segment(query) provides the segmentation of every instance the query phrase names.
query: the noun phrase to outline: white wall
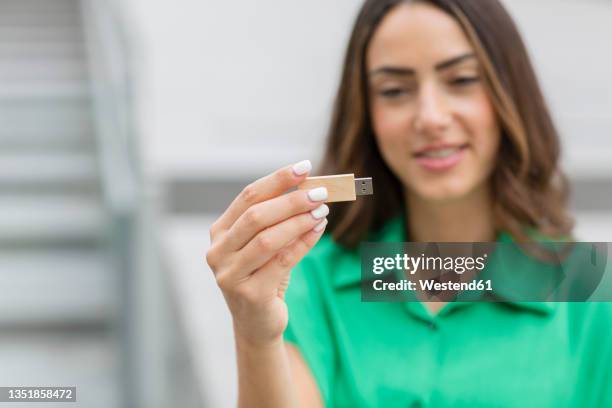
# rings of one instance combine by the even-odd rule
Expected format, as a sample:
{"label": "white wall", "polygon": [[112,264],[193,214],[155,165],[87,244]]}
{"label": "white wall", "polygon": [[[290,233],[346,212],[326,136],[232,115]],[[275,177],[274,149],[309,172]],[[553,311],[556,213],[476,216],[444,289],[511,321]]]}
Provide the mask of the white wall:
{"label": "white wall", "polygon": [[141,52],[137,79],[139,83],[140,123],[151,171],[164,175],[218,175],[222,170],[234,175],[251,175],[305,157],[312,157],[318,150],[339,72],[342,50],[358,1],[354,0],[291,2],[278,0],[233,2],[183,0],[170,2],[131,0],[130,9]]}
{"label": "white wall", "polygon": [[612,177],[612,163],[609,158],[612,152],[612,57],[612,2],[597,0],[504,0],[508,8],[514,16],[527,44],[563,139],[564,157],[567,171],[572,175],[583,177],[601,177],[605,171],[608,178]]}

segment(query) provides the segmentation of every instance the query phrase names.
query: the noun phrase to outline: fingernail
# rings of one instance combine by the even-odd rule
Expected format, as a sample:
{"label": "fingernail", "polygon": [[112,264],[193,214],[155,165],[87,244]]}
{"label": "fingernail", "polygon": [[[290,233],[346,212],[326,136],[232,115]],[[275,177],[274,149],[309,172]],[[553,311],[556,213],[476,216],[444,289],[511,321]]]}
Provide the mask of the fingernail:
{"label": "fingernail", "polygon": [[311,201],[322,201],[327,199],[328,195],[328,193],[326,187],[317,187],[319,188],[310,189],[312,190],[308,191],[308,196]]}
{"label": "fingernail", "polygon": [[327,205],[323,204],[310,212],[315,219],[319,219],[324,217],[328,215],[329,213],[329,208]]}
{"label": "fingernail", "polygon": [[328,222],[327,218],[325,218],[325,219],[316,225],[313,229],[315,232],[319,232],[323,230],[327,224]]}
{"label": "fingernail", "polygon": [[295,175],[299,176],[304,174],[311,170],[312,166],[310,160],[303,160],[293,165],[292,169]]}

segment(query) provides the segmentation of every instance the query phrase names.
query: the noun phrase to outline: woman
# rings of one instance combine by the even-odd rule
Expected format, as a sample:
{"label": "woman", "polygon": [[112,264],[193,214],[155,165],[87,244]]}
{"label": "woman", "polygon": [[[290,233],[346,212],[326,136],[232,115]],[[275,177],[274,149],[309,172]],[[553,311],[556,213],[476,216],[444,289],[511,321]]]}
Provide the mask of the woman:
{"label": "woman", "polygon": [[359,13],[348,47],[321,174],[353,173],[373,177],[376,195],[337,205],[329,215],[324,189],[283,193],[311,174],[308,160],[282,169],[247,186],[210,229],[212,245],[206,256],[233,316],[239,372],[239,407],[382,407],[431,406],[475,407],[612,406],[612,341],[610,304],[501,302],[493,303],[361,303],[358,243],[365,241],[463,242],[504,240],[529,241],[537,234],[555,239],[571,235],[572,221],[567,212],[567,184],[558,166],[559,142],[526,51],[514,23],[497,0],[367,0]]}

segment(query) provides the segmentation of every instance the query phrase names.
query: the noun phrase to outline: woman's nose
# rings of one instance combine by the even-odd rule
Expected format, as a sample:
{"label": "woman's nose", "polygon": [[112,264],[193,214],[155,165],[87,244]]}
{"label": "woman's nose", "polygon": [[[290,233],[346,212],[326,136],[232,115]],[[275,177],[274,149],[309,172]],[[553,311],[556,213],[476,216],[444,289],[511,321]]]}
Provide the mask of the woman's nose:
{"label": "woman's nose", "polygon": [[429,133],[436,134],[446,129],[451,124],[451,115],[449,111],[447,102],[445,97],[441,91],[437,89],[435,85],[422,86],[419,96],[418,107],[414,120],[414,126],[416,131],[420,133]]}

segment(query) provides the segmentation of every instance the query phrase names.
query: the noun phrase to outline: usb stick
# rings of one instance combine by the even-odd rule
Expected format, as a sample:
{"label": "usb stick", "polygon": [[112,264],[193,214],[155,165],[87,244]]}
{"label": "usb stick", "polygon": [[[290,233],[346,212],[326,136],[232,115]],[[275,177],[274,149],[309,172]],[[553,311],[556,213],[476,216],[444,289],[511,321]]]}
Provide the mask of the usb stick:
{"label": "usb stick", "polygon": [[365,178],[359,178],[355,179],[354,174],[342,174],[335,175],[308,177],[300,184],[296,187],[299,189],[309,189],[320,187],[326,187],[328,191],[328,198],[325,202],[355,201],[357,196],[373,194],[373,186],[371,177]]}

